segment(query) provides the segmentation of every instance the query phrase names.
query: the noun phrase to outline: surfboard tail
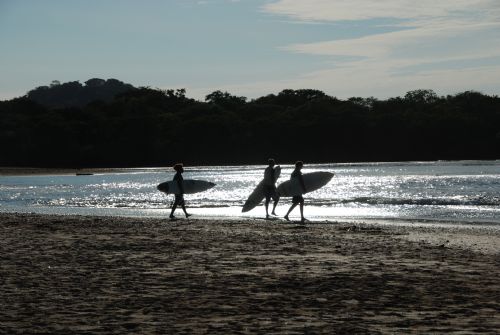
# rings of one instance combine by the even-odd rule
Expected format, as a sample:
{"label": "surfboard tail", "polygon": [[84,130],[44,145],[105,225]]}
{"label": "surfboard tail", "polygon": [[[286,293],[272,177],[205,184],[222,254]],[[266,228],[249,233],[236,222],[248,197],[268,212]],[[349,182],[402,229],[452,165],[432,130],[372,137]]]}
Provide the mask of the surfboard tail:
{"label": "surfboard tail", "polygon": [[167,193],[169,188],[167,182],[166,182],[159,184],[157,187],[157,188],[159,191]]}

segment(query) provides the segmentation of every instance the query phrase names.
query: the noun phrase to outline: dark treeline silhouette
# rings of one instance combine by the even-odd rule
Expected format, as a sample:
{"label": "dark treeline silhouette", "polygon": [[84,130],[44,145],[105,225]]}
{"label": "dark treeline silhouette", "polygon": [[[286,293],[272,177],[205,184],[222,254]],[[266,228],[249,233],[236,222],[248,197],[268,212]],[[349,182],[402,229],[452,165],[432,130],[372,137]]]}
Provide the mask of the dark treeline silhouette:
{"label": "dark treeline silhouette", "polygon": [[419,160],[500,159],[500,98],[471,91],[444,97],[438,96],[431,90],[419,90],[408,92],[405,96],[383,100],[355,97],[342,101],[315,89],[285,90],[249,101],[245,98],[218,91],[209,94],[204,102],[188,98],[184,89],[166,90],[133,87],[116,80],[91,79],[83,86],[76,82],[53,85],[31,91],[24,97],[0,102],[0,166],[89,167],[166,166],[179,160],[189,165],[234,164],[262,164],[271,156],[282,162],[292,162],[298,159],[310,162],[396,161]]}
{"label": "dark treeline silhouette", "polygon": [[69,82],[61,84],[59,81],[55,80],[48,86],[40,86],[26,93],[28,98],[45,106],[54,108],[71,107],[82,107],[93,101],[102,101],[109,102],[118,94],[135,89],[132,85],[124,83],[115,79],[111,79],[105,80],[97,78],[93,78],[86,81],[84,86],[77,81]]}

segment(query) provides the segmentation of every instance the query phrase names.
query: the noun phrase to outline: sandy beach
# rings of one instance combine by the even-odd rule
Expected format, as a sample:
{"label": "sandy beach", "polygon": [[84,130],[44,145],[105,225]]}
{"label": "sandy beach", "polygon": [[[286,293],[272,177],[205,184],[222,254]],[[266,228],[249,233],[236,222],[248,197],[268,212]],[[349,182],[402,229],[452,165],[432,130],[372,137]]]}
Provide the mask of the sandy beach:
{"label": "sandy beach", "polygon": [[425,238],[426,231],[418,238],[418,230],[407,228],[394,229],[353,223],[312,223],[304,225],[279,221],[251,220],[169,220],[23,214],[0,214],[0,334],[67,334],[180,333],[203,334],[213,333],[362,334],[420,333],[495,334],[500,332],[500,255],[494,247],[483,251],[454,243],[445,235],[446,243]]}

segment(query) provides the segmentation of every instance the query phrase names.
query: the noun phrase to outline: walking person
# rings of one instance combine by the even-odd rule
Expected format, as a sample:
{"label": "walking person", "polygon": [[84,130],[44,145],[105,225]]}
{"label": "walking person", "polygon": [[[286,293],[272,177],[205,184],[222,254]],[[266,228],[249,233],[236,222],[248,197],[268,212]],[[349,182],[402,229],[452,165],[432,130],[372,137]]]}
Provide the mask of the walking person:
{"label": "walking person", "polygon": [[[302,194],[298,195],[293,196],[292,200],[292,204],[288,211],[284,217],[287,221],[290,221],[289,216],[289,215],[294,208],[298,205],[300,205],[301,223],[305,222],[306,220],[303,214],[304,203],[304,199],[302,195]],[[298,160],[295,164],[295,168],[291,175],[291,179],[292,181],[295,177],[297,179],[302,190],[302,193],[305,193],[306,190],[301,170],[303,167],[303,162]]]}
{"label": "walking person", "polygon": [[171,211],[170,215],[170,219],[175,219],[174,213],[177,207],[177,206],[181,206],[182,209],[186,217],[187,218],[192,215],[187,213],[185,206],[184,193],[183,182],[183,178],[182,173],[184,172],[183,165],[182,163],[176,163],[173,168],[176,172],[176,173],[173,178],[173,182],[177,182],[178,190],[178,191],[179,192],[175,193],[175,198]]}
{"label": "walking person", "polygon": [[269,217],[268,208],[272,197],[274,202],[272,212],[271,214],[276,216],[275,210],[277,205],[279,201],[279,196],[276,191],[276,186],[275,184],[278,176],[275,167],[274,169],[275,164],[275,160],[271,158],[268,161],[268,166],[264,172],[264,179],[263,181],[264,185],[265,205],[266,215],[266,219],[270,218]]}

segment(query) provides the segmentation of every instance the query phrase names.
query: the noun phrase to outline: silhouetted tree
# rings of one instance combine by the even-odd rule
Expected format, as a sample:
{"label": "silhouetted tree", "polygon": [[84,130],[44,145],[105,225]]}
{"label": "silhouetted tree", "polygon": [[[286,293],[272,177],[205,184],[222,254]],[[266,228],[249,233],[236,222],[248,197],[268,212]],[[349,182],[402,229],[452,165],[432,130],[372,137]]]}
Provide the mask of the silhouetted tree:
{"label": "silhouetted tree", "polygon": [[52,108],[77,107],[82,107],[89,103],[97,100],[110,101],[118,94],[135,89],[132,85],[124,83],[115,79],[111,79],[105,80],[97,78],[93,78],[85,82],[85,87],[77,81],[61,83],[55,79],[49,86],[41,86],[27,93],[27,97],[45,106]]}
{"label": "silhouetted tree", "polygon": [[230,93],[218,90],[209,94],[205,97],[205,101],[212,104],[216,104],[230,109],[238,107],[246,103],[247,98],[245,97],[231,95]]}
{"label": "silhouetted tree", "polygon": [[413,104],[427,104],[437,102],[438,98],[437,94],[432,90],[424,89],[418,89],[420,90],[416,90],[407,92],[404,98],[407,102],[409,102]]}
{"label": "silhouetted tree", "polygon": [[210,93],[203,102],[187,98],[185,89],[154,89],[147,87],[137,88],[114,79],[91,78],[83,85],[76,81],[37,87],[24,97],[0,102],[0,165],[23,166],[139,166],[164,165],[180,160],[188,164],[228,164],[261,163],[262,159],[272,155],[290,163],[299,158],[311,162],[423,160],[448,159],[500,159],[500,98],[472,91],[441,97],[431,90],[417,90],[408,92],[405,96],[385,99],[355,97],[345,100],[341,100],[314,89],[294,90],[288,89],[251,100],[220,91]]}

